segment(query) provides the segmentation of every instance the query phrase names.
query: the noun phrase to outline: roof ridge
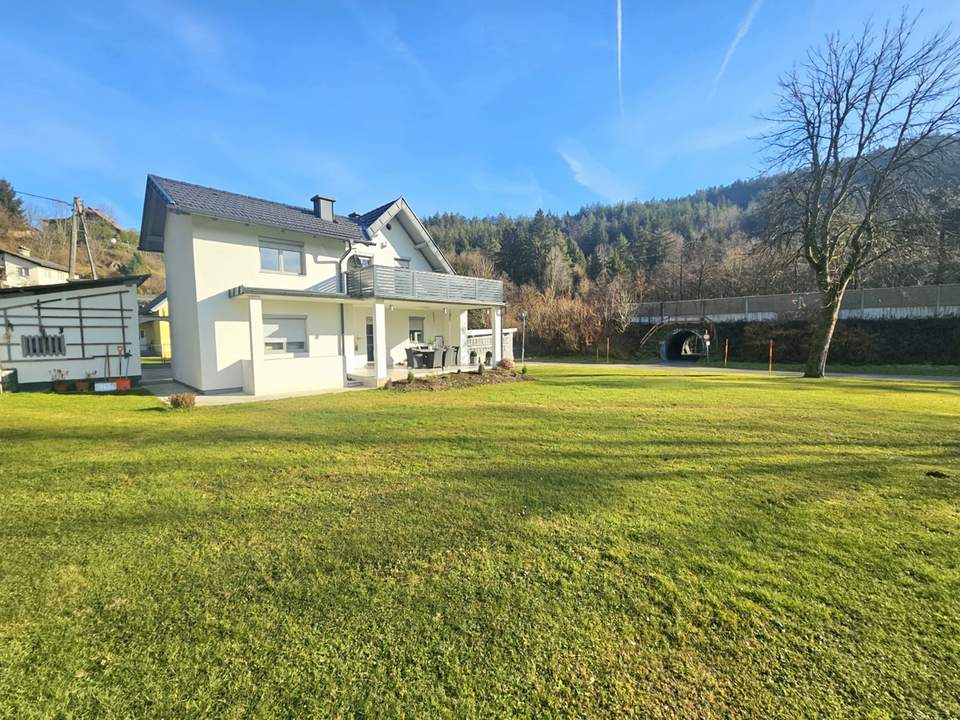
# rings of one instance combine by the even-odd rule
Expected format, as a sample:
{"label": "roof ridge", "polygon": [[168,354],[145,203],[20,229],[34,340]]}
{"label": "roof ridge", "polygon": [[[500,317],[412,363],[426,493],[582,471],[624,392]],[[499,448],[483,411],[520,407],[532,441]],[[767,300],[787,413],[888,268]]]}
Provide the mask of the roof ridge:
{"label": "roof ridge", "polygon": [[[240,193],[182,180],[152,174],[147,177],[157,180],[176,183],[198,189],[208,191],[225,194],[236,197],[280,206],[314,215],[312,208],[308,206],[296,205],[284,202],[246,194]],[[335,218],[340,217],[350,221],[350,216],[334,214]]]}

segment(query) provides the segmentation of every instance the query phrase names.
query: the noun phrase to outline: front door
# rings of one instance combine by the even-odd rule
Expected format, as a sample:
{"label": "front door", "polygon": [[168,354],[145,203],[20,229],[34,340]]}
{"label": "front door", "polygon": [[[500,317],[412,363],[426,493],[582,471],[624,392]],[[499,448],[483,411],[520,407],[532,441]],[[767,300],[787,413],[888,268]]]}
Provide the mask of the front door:
{"label": "front door", "polygon": [[366,320],[366,358],[368,363],[374,363],[374,326],[372,317],[368,317]]}

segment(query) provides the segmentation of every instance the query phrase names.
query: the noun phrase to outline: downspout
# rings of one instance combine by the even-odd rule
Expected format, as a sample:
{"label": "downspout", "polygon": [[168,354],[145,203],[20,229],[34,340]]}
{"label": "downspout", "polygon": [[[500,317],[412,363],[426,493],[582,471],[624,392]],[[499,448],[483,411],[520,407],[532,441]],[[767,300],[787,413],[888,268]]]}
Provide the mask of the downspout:
{"label": "downspout", "polygon": [[[353,250],[352,240],[345,240],[345,250],[338,260],[338,271],[339,289],[342,294],[346,294],[346,279],[343,270],[343,263]],[[344,377],[345,381],[348,368],[346,354],[345,327],[345,320],[344,305],[342,301],[340,304],[340,347],[343,364]]]}

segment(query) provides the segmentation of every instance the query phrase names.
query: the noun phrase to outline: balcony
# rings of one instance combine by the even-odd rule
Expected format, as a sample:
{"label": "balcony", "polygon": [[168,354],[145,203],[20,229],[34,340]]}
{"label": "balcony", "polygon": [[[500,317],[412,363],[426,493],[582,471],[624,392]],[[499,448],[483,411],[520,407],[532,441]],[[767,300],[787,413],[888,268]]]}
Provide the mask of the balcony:
{"label": "balcony", "polygon": [[504,303],[502,281],[376,265],[366,267],[351,270],[347,273],[346,294],[357,297],[370,297],[468,304],[495,305]]}

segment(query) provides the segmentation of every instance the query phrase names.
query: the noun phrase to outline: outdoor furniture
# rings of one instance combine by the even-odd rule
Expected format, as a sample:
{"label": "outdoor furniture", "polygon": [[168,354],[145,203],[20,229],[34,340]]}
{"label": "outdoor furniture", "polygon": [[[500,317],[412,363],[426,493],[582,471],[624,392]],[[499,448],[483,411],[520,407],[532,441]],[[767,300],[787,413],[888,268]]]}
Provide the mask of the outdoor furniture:
{"label": "outdoor furniture", "polygon": [[435,348],[432,354],[433,354],[431,367],[435,369],[442,368],[443,364],[444,350],[443,348]]}
{"label": "outdoor furniture", "polygon": [[417,355],[413,348],[406,348],[405,351],[407,360],[407,364],[410,369],[414,369],[419,367]]}

